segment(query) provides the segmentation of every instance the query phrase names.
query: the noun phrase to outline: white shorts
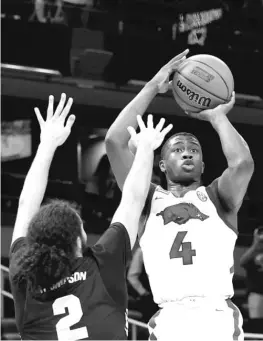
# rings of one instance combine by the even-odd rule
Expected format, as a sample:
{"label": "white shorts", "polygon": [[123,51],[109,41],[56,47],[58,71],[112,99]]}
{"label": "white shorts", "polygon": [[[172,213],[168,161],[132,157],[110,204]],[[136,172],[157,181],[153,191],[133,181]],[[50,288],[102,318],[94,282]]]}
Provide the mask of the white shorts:
{"label": "white shorts", "polygon": [[187,298],[177,302],[165,303],[161,309],[151,318],[148,324],[149,332],[149,340],[156,340],[193,341],[244,341],[244,334],[242,329],[243,319],[239,309],[234,305],[230,299],[219,301],[221,302],[204,302],[203,298]]}

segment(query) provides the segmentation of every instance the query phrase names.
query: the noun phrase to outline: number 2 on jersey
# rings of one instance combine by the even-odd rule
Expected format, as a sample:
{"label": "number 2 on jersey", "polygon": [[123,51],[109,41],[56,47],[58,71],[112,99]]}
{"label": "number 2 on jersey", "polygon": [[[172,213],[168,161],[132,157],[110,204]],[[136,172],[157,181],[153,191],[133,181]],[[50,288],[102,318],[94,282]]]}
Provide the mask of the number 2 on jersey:
{"label": "number 2 on jersey", "polygon": [[72,294],[65,296],[61,297],[55,300],[52,306],[54,315],[58,315],[66,313],[65,308],[68,308],[68,315],[60,319],[56,325],[56,328],[58,339],[62,341],[69,340],[73,341],[82,339],[84,338],[88,338],[88,331],[86,327],[76,328],[71,330],[70,327],[79,322],[83,314],[81,304],[79,298]]}
{"label": "number 2 on jersey", "polygon": [[[187,231],[179,231],[176,236],[170,251],[170,259],[177,258],[182,258],[183,262],[183,265],[188,265],[193,264],[193,256],[196,256],[196,252],[192,247],[191,242],[183,242],[184,239],[187,233]],[[182,249],[180,252],[180,247],[182,247]]]}

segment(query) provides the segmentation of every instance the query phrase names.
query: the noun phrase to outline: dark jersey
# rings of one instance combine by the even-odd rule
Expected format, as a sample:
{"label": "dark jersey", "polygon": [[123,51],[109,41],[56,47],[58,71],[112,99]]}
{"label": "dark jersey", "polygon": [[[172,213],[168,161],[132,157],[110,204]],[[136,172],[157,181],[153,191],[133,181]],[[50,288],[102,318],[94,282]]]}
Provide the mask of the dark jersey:
{"label": "dark jersey", "polygon": [[131,250],[129,236],[124,226],[120,223],[113,223],[93,247],[87,249],[82,257],[77,259],[71,276],[63,279],[50,288],[43,288],[40,293],[33,295],[26,286],[22,288],[17,286],[11,279],[16,270],[15,254],[25,244],[25,238],[19,238],[12,244],[10,258],[10,278],[12,290],[14,297],[17,327],[22,339],[49,340],[74,340],[91,339],[96,340],[127,339],[127,300],[126,277],[126,265],[131,256]]}

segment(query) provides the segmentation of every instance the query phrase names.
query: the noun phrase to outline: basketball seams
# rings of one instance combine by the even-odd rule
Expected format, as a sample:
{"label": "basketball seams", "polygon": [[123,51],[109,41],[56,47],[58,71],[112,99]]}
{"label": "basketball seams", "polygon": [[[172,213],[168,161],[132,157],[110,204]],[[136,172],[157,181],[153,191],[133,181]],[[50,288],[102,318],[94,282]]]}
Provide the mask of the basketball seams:
{"label": "basketball seams", "polygon": [[200,112],[202,109],[202,108],[194,106],[195,105],[190,104],[183,99],[181,97],[176,90],[174,86],[173,90],[180,99],[181,101],[185,103],[188,107],[190,106],[194,108],[199,110]]}
{"label": "basketball seams", "polygon": [[228,94],[228,98],[229,98],[231,94],[230,95],[230,91],[229,88],[226,82],[223,77],[219,74],[217,70],[216,70],[212,67],[204,62],[197,60],[193,59],[192,61],[194,61],[202,64],[210,68],[216,73],[217,73],[224,83],[227,89]]}
{"label": "basketball seams", "polygon": [[[225,104],[226,100],[216,95],[205,89],[198,84],[197,84],[191,80],[186,77],[178,71],[177,71],[181,76],[182,77],[189,82],[193,84],[202,90],[215,97],[223,101],[224,101]],[[227,87],[227,91],[229,94],[229,91]]]}

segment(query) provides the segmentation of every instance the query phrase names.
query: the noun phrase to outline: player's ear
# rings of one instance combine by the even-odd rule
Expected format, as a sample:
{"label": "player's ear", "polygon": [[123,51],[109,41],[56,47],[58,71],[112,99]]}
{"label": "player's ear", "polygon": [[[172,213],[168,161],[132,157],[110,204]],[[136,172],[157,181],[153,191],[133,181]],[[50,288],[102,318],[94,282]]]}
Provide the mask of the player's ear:
{"label": "player's ear", "polygon": [[160,160],[159,162],[159,166],[161,170],[161,171],[165,173],[166,171],[165,163],[164,160]]}
{"label": "player's ear", "polygon": [[204,161],[203,163],[202,161],[202,175],[204,173],[205,165]]}

